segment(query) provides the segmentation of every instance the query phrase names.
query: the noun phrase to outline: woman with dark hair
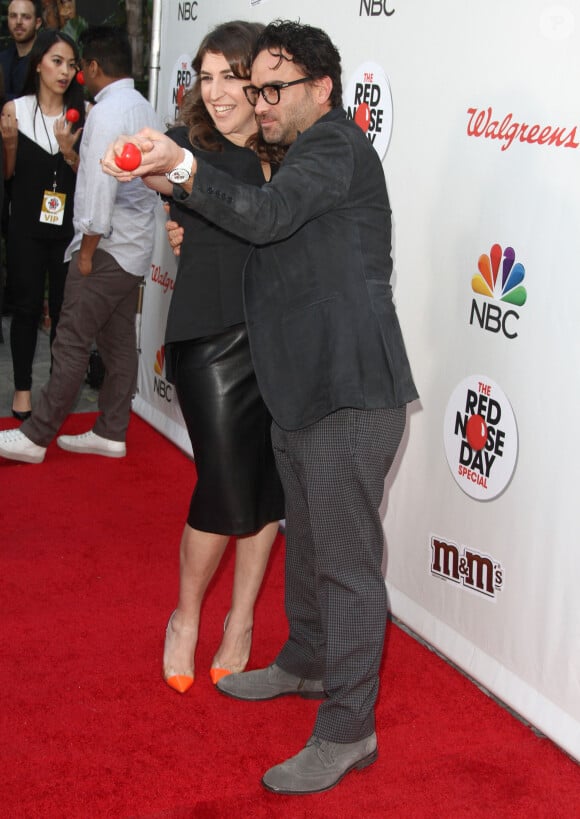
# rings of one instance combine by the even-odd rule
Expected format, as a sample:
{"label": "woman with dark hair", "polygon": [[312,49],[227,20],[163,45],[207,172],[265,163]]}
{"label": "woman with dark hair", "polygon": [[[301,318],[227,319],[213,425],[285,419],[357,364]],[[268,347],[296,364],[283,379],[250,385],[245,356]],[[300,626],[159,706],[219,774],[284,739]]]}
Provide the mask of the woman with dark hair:
{"label": "woman with dark hair", "polygon": [[7,102],[2,111],[0,124],[4,147],[4,170],[6,179],[11,179],[10,209],[7,231],[7,284],[13,309],[10,334],[15,390],[12,408],[13,415],[20,420],[27,418],[31,410],[32,365],[43,306],[47,273],[51,345],[54,338],[62,304],[67,265],[63,260],[66,249],[74,233],[72,224],[73,202],[78,155],[76,148],[85,118],[85,107],[82,87],[74,80],[80,63],[76,42],[58,30],[47,29],[39,32],[30,53],[29,67],[22,96]]}
{"label": "woman with dark hair", "polygon": [[[174,383],[194,452],[198,478],[181,540],[179,600],[167,626],[162,672],[168,685],[183,694],[192,686],[194,677],[194,660],[203,596],[231,537],[236,538],[236,560],[231,603],[225,620],[222,640],[213,660],[209,675],[214,683],[227,674],[244,670],[248,661],[251,647],[254,607],[280,520],[284,515],[282,491],[274,461],[270,438],[270,417],[260,395],[252,365],[242,303],[242,271],[252,246],[172,202],[171,214],[185,228],[175,286],[169,311],[166,332],[166,372]],[[196,81],[181,101],[180,124],[167,133],[180,145],[245,182],[261,186],[267,182],[279,157],[276,148],[270,148],[259,140],[253,109],[246,100],[242,87],[249,82],[252,52],[262,25],[236,21],[218,26],[205,37],[193,61]],[[166,178],[145,180],[162,193],[171,196],[174,187]]]}
{"label": "woman with dark hair", "polygon": [[[5,280],[3,266],[0,264],[0,343],[4,343],[2,324],[2,319],[4,304]],[[0,163],[0,230],[4,204],[4,172],[3,165]],[[0,111],[3,106],[5,101],[5,93],[4,70],[0,64]],[[3,145],[1,131],[0,129],[0,150],[2,156],[3,154]]]}

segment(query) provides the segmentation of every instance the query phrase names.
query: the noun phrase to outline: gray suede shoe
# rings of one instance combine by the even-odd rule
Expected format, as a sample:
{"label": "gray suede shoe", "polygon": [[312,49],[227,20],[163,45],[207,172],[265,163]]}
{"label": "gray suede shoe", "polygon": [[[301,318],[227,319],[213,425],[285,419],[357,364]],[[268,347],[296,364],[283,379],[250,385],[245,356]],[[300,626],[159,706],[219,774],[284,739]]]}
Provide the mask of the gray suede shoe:
{"label": "gray suede shoe", "polygon": [[318,699],[326,697],[324,691],[321,680],[307,680],[286,672],[274,663],[266,668],[262,669],[228,675],[219,680],[216,687],[220,692],[237,699],[253,701],[269,700],[286,695],[297,695],[307,699]]}
{"label": "gray suede shoe", "polygon": [[262,784],[268,789],[276,793],[291,795],[310,794],[329,790],[339,783],[344,776],[354,769],[361,770],[374,762],[378,755],[376,733],[362,740],[352,743],[338,743],[319,739],[315,736],[311,737],[303,750],[293,757],[267,771],[262,780]]}

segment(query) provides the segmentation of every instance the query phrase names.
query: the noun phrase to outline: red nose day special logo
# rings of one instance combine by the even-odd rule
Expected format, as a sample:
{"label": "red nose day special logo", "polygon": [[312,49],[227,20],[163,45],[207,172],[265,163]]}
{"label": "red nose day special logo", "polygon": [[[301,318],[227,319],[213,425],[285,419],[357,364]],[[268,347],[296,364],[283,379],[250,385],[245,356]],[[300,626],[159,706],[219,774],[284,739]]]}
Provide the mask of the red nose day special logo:
{"label": "red nose day special logo", "polygon": [[348,83],[344,96],[344,102],[348,118],[354,120],[361,128],[374,147],[381,160],[385,156],[392,132],[393,112],[392,98],[389,84],[386,74],[381,66],[372,62],[365,62],[354,71]]}
{"label": "red nose day special logo", "polygon": [[194,73],[191,66],[192,60],[190,55],[184,54],[179,56],[174,65],[170,75],[167,112],[169,121],[175,121],[178,117],[179,110],[184,94],[192,84]]}
{"label": "red nose day special logo", "polygon": [[62,200],[57,196],[51,196],[46,198],[46,209],[52,214],[57,214],[62,208]]}
{"label": "red nose day special logo", "polygon": [[[474,298],[471,305],[470,324],[478,323],[480,328],[495,333],[502,332],[504,336],[510,340],[516,338],[518,334],[515,330],[514,322],[519,320],[519,313],[507,306],[523,307],[527,299],[527,291],[523,284],[526,272],[522,263],[516,260],[515,250],[509,246],[504,249],[498,244],[494,244],[488,254],[482,254],[478,261],[478,273],[473,276],[471,282],[472,291],[476,294],[485,297],[485,301],[479,302]],[[487,300],[494,300],[495,304]]]}
{"label": "red nose day special logo", "polygon": [[518,438],[515,417],[509,401],[499,386],[486,376],[472,375],[460,382],[451,394],[444,417],[444,446],[449,467],[456,482],[465,493],[474,499],[484,501],[493,499],[503,491],[510,481],[516,464],[518,449]]}

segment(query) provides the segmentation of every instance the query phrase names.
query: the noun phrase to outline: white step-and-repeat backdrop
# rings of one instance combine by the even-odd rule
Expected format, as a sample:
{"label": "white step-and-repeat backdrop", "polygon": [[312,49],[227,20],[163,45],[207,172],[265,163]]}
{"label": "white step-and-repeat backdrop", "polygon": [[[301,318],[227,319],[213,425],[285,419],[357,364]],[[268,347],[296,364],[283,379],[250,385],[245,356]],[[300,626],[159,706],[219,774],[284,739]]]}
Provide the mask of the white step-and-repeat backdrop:
{"label": "white step-and-repeat backdrop", "polygon": [[[412,406],[406,442],[388,488],[384,522],[388,550],[386,577],[393,612],[420,635],[569,752],[580,760],[580,499],[580,331],[580,1],[492,0],[483,4],[461,0],[318,0],[163,0],[157,107],[163,122],[172,122],[181,89],[192,81],[190,59],[210,26],[231,19],[296,19],[326,29],[343,56],[345,105],[382,157],[394,215],[395,296],[421,400]],[[141,322],[141,363],[136,410],[189,453],[189,444],[172,386],[165,380],[163,340],[165,318],[175,279],[175,263],[166,247],[160,209],[157,244]]]}

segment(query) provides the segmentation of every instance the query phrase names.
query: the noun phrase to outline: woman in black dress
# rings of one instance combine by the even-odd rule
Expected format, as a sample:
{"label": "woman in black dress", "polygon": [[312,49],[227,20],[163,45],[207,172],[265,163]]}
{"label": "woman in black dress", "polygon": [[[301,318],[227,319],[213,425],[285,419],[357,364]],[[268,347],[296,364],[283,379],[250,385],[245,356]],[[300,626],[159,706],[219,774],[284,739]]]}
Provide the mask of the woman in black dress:
{"label": "woman in black dress", "polygon": [[[67,265],[64,261],[65,251],[74,233],[72,222],[74,192],[78,159],[76,148],[85,116],[83,89],[75,80],[79,65],[79,55],[75,42],[63,32],[47,29],[38,33],[30,55],[29,66],[22,96],[6,103],[1,114],[1,131],[4,144],[4,168],[6,179],[10,180],[10,197],[7,236],[7,286],[12,304],[11,341],[15,388],[12,410],[14,416],[22,420],[30,415],[31,403],[32,367],[47,278],[51,345],[55,335],[63,299]],[[77,119],[69,121],[65,115],[73,109]]]}
{"label": "woman in black dress", "polygon": [[[252,246],[172,202],[171,214],[185,228],[176,281],[169,311],[166,334],[166,370],[176,390],[192,444],[198,476],[181,542],[179,601],[167,625],[162,673],[169,686],[184,694],[194,681],[194,658],[203,596],[231,537],[237,538],[235,574],[231,601],[225,621],[223,638],[209,670],[213,683],[226,674],[242,671],[249,660],[254,608],[280,518],[284,516],[283,497],[270,442],[270,416],[260,396],[251,360],[242,302],[242,273]],[[262,185],[270,178],[275,151],[259,141],[253,110],[243,94],[243,85],[248,85],[253,47],[262,25],[237,21],[218,26],[207,35],[192,63],[197,76],[193,88],[184,96],[180,113],[181,125],[168,132],[177,143],[247,183]],[[148,182],[163,193],[171,195],[172,187],[164,178]]]}

